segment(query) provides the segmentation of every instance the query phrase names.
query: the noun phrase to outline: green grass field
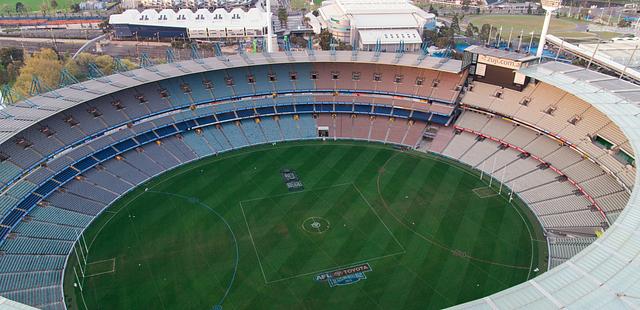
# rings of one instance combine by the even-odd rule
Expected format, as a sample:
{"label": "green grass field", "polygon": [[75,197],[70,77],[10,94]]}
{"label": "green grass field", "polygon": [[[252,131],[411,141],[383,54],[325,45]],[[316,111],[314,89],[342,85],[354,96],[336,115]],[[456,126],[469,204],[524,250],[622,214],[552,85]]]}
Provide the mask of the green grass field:
{"label": "green grass field", "polygon": [[306,9],[310,11],[315,9],[321,6],[321,0],[313,0],[313,6],[309,0],[291,0],[290,3],[291,7],[293,10],[297,10]]}
{"label": "green grass field", "polygon": [[[490,24],[497,28],[503,26],[503,36],[507,37],[512,27],[514,37],[520,34],[520,31],[523,30],[525,40],[529,38],[529,33],[535,30],[535,35],[539,36],[543,26],[544,16],[528,15],[481,15],[469,17],[466,21],[472,23],[479,28],[484,24]],[[566,18],[558,18],[552,17],[550,26],[549,33],[567,39],[582,40],[592,38],[610,39],[613,36],[609,33],[586,32],[581,26],[587,22]]]}
{"label": "green grass field", "polygon": [[46,3],[49,7],[51,12],[61,11],[64,12],[70,11],[71,4],[83,2],[80,0],[56,0],[57,6],[55,9],[51,7],[51,0],[14,0],[4,0],[0,3],[0,7],[5,5],[15,14],[15,6],[17,2],[22,2],[25,6],[28,12],[37,12],[41,13],[42,4]]}
{"label": "green grass field", "polygon": [[[74,253],[70,257],[65,276],[65,299],[70,309],[211,309],[220,304],[225,309],[411,309],[440,308],[479,298],[527,280],[546,270],[546,244],[540,228],[527,208],[515,201],[513,205],[480,180],[478,174],[443,158],[416,152],[401,152],[385,145],[348,142],[299,142],[255,147],[201,160],[162,175],[126,195],[107,210],[89,227],[84,236],[88,247],[87,264],[79,265]],[[365,277],[354,283],[331,287],[328,281],[316,277],[327,272],[367,263],[370,270],[358,275]],[[283,168],[294,169],[304,185],[303,191],[288,192],[280,172]]]}

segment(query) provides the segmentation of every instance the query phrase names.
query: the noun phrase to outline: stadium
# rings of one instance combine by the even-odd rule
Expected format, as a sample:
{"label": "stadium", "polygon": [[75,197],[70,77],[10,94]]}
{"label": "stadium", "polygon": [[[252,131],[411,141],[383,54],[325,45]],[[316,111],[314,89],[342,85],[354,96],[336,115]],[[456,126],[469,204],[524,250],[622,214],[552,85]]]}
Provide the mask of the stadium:
{"label": "stadium", "polygon": [[96,78],[15,102],[2,110],[0,157],[0,293],[4,305],[21,309],[166,308],[393,308],[414,309],[456,307],[467,309],[564,308],[635,308],[640,306],[638,256],[640,249],[636,161],[640,124],[640,87],[624,80],[568,64],[473,46],[462,61],[421,55],[347,51],[311,51],[211,57],[156,64],[142,62],[142,68]]}

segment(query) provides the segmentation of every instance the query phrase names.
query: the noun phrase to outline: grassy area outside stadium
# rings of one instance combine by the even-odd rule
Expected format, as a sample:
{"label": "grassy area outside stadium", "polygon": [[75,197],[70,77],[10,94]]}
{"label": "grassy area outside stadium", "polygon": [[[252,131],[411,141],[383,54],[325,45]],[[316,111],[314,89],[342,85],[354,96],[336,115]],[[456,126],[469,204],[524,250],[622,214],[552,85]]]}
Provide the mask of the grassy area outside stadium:
{"label": "grassy area outside stadium", "polygon": [[[499,184],[490,189],[487,178],[480,180],[478,172],[453,161],[435,155],[399,150],[387,145],[359,142],[294,142],[248,148],[204,159],[170,171],[142,185],[117,201],[91,224],[83,236],[89,250],[70,254],[64,284],[65,301],[70,309],[211,309],[219,306],[224,309],[250,309],[399,308],[410,309],[441,308],[482,297],[520,283],[545,271],[547,248],[542,231],[533,214],[517,199],[509,203],[506,187],[498,196]],[[283,178],[283,168],[294,172],[304,188],[289,192]]]}
{"label": "grassy area outside stadium", "polygon": [[[541,32],[544,19],[544,16],[538,15],[478,15],[476,16],[469,16],[464,22],[471,23],[477,27],[481,27],[484,24],[489,24],[498,29],[502,28],[502,35],[503,39],[507,39],[512,29],[513,29],[512,37],[516,39],[522,30],[523,36],[523,44],[529,44],[530,33],[534,31],[534,36],[537,41]],[[599,38],[600,39],[607,40],[620,35],[615,33],[605,32],[587,32],[588,22],[565,17],[559,18],[553,17],[550,24],[549,33],[564,39],[573,41]]]}

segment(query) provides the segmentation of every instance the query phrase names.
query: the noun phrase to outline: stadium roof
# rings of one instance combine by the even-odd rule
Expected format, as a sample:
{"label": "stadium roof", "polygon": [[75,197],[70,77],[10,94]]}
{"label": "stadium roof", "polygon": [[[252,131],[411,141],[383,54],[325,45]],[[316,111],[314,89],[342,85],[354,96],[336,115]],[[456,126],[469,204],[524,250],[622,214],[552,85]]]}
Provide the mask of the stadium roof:
{"label": "stadium roof", "polygon": [[16,302],[0,296],[0,310],[33,310],[38,309],[24,304],[23,304]]}
{"label": "stadium roof", "polygon": [[171,64],[161,64],[149,69],[142,68],[122,73],[113,74],[107,77],[89,80],[21,101],[0,111],[0,144],[6,141],[21,131],[53,115],[80,104],[108,94],[152,82],[169,78],[196,73],[233,67],[240,67],[260,65],[317,62],[337,62],[385,64],[404,66],[409,66],[455,73],[461,72],[462,64],[459,60],[432,57],[428,56],[420,61],[417,54],[407,54],[398,59],[394,53],[383,53],[376,57],[374,52],[359,52],[353,61],[351,51],[338,51],[332,56],[330,52],[316,51],[312,58],[305,52],[292,52],[290,56],[283,52],[273,53],[266,57],[262,54],[249,54],[250,62],[238,55],[229,56],[226,63],[216,58],[206,58],[198,61],[192,60],[182,61]]}
{"label": "stadium roof", "polygon": [[599,54],[621,64],[627,64],[631,67],[640,67],[640,53],[636,52],[640,45],[640,39],[636,38],[623,38],[621,39],[616,39],[612,42],[596,44],[590,43],[578,44],[578,46],[593,52],[597,48]]}
{"label": "stadium roof", "polygon": [[[586,309],[619,309],[640,308],[640,189],[640,174],[637,174],[634,188],[627,206],[603,236],[568,261],[527,282],[478,300],[457,306],[460,309],[513,309],[518,308],[539,309],[565,308]],[[521,73],[571,93],[590,103],[618,124],[631,143],[635,154],[640,154],[640,107],[638,103],[640,87],[625,81],[616,79],[606,75],[563,63],[550,62],[519,69]],[[614,90],[606,87],[610,85],[614,85]]]}
{"label": "stadium roof", "polygon": [[477,54],[489,56],[506,59],[522,62],[526,62],[531,61],[538,58],[533,55],[527,54],[514,52],[510,51],[506,51],[501,49],[491,48],[486,47],[477,45],[473,45],[466,48],[465,51],[468,51]]}
{"label": "stadium roof", "polygon": [[577,96],[587,102],[593,105],[604,104],[634,104],[640,107],[640,86],[624,80],[594,71],[560,62],[548,62],[539,65],[521,69],[520,72],[524,74],[560,88]]}
{"label": "stadium roof", "polygon": [[403,14],[386,14],[382,15],[380,14],[356,15],[352,16],[352,25],[359,29],[372,28],[376,29],[395,28],[414,28],[420,25],[420,24],[413,15]]}
{"label": "stadium roof", "polygon": [[[609,309],[640,308],[640,190],[634,190],[626,207],[604,235],[587,248],[565,263],[529,281],[487,297],[457,306],[461,309],[507,309],[522,308],[539,309],[562,308],[605,308]],[[328,52],[317,52],[312,59],[305,52],[297,52],[289,56],[283,53],[274,53],[267,57],[256,53],[249,63],[238,55],[230,56],[228,63],[212,58],[184,61],[175,64],[163,64],[147,69],[139,69],[77,84],[56,91],[60,96],[49,93],[31,98],[4,109],[13,117],[0,119],[0,142],[4,142],[29,126],[54,114],[76,105],[116,91],[163,79],[210,70],[265,64],[317,62],[352,62],[351,51],[338,51],[334,57]],[[563,63],[549,62],[520,69],[521,73],[574,94],[591,104],[617,123],[629,140],[636,154],[640,154],[640,88],[636,85],[599,73]],[[427,57],[416,66],[418,55],[405,55],[397,61],[394,53],[383,53],[377,60],[372,53],[360,52],[355,62],[395,64],[460,73],[461,61]],[[640,189],[640,174],[636,174],[635,189]]]}
{"label": "stadium roof", "polygon": [[633,66],[627,67],[628,62],[623,62],[621,63],[611,57],[600,51],[602,45],[598,47],[598,52],[595,51],[595,47],[591,49],[582,45],[578,46],[565,41],[564,40],[553,35],[547,35],[547,43],[555,46],[559,49],[577,56],[588,61],[616,72],[640,83],[640,71],[636,70]]}
{"label": "stadium roof", "polygon": [[409,28],[424,27],[425,20],[434,19],[435,15],[424,11],[406,0],[332,0],[323,2],[323,6],[318,9],[324,19],[336,22],[349,20],[350,26],[360,28],[384,29],[397,28]]}
{"label": "stadium roof", "polygon": [[410,1],[404,0],[334,0],[334,3],[340,7],[345,14],[378,14],[382,13],[386,14],[401,13],[414,13],[422,10],[415,6]]}

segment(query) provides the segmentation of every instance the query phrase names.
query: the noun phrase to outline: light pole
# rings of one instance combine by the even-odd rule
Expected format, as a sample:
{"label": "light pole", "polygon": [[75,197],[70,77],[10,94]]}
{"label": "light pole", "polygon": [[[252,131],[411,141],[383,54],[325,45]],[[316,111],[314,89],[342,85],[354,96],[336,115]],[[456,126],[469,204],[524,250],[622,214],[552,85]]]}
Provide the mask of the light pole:
{"label": "light pole", "polygon": [[544,49],[544,45],[546,44],[546,36],[548,32],[549,27],[552,13],[559,8],[561,4],[561,0],[542,0],[541,3],[542,6],[545,11],[545,18],[538,47],[536,54],[537,57],[541,57]]}
{"label": "light pole", "polygon": [[133,33],[135,37],[136,42],[135,44],[136,52],[136,56],[139,56],[138,38],[138,36],[137,31]]}

